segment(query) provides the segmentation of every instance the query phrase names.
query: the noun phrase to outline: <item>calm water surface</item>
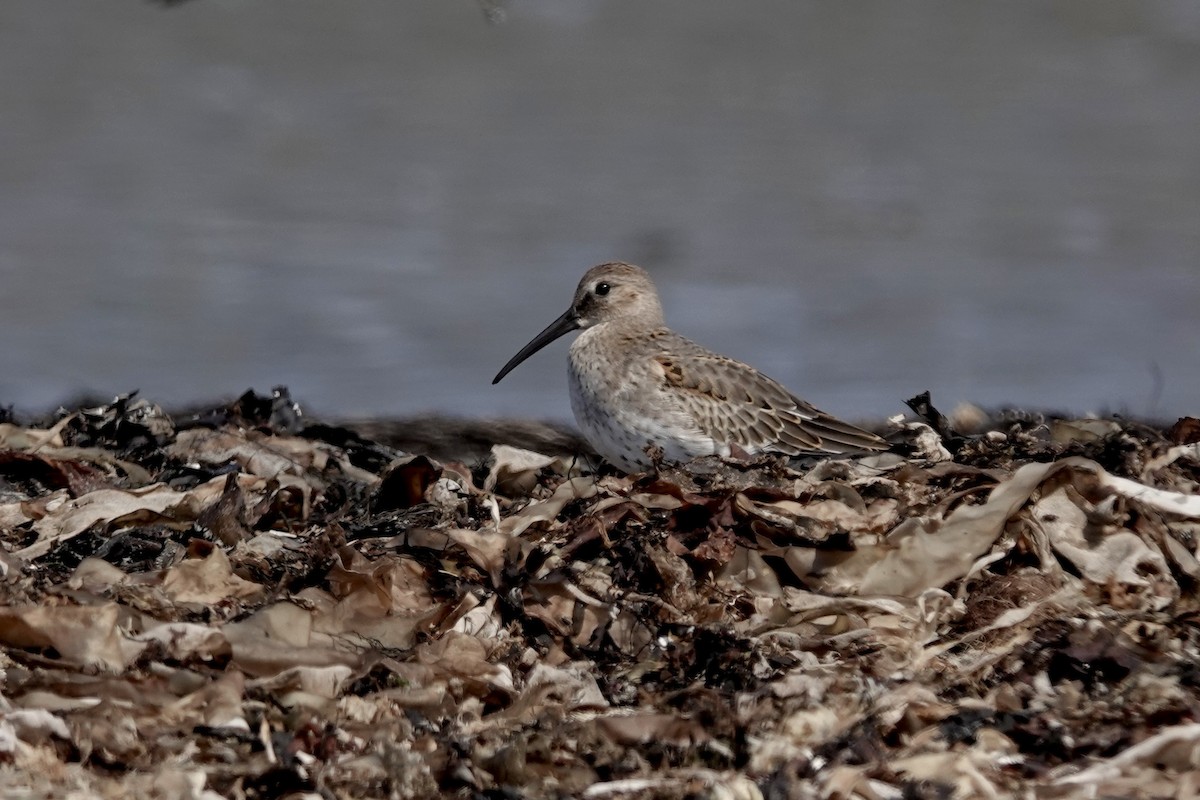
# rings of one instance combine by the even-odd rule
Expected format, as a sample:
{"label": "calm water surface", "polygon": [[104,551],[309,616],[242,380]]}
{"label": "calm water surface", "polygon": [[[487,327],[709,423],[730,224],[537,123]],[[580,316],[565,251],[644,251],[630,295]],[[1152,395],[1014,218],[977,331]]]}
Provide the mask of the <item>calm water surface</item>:
{"label": "calm water surface", "polygon": [[434,3],[198,0],[170,9],[129,0],[9,0],[0,6],[0,402],[38,411],[82,391],[110,394],[137,388],[163,403],[187,403],[284,383],[312,409],[331,415],[399,415],[422,411],[568,418],[564,342],[547,349],[493,388],[489,379],[520,346],[563,310],[583,269],[602,260],[635,260],[655,273],[673,327],[709,346],[753,363],[827,410],[857,418],[901,412],[903,399],[927,387],[943,407],[960,401],[1171,416],[1200,411],[1200,5],[1186,2],[860,3],[512,0],[502,24],[491,24],[473,1]]}

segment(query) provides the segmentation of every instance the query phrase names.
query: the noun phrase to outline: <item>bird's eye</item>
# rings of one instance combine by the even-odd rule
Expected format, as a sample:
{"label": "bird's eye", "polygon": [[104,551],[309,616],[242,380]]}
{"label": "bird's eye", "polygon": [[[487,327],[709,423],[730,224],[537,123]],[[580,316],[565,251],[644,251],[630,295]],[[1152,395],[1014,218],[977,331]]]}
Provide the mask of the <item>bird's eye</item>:
{"label": "bird's eye", "polygon": [[594,291],[596,295],[600,296],[604,296],[608,294],[611,288],[610,284],[606,282],[602,282],[597,284]]}

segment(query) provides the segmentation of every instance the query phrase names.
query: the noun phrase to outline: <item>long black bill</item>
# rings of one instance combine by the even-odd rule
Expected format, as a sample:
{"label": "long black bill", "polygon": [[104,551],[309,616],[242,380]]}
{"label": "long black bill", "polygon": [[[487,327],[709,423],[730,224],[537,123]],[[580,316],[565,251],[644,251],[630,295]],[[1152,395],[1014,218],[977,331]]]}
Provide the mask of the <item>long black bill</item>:
{"label": "long black bill", "polygon": [[493,385],[497,383],[514,368],[526,359],[556,339],[579,328],[579,322],[572,307],[558,318],[526,345],[511,359],[504,366],[492,381]]}

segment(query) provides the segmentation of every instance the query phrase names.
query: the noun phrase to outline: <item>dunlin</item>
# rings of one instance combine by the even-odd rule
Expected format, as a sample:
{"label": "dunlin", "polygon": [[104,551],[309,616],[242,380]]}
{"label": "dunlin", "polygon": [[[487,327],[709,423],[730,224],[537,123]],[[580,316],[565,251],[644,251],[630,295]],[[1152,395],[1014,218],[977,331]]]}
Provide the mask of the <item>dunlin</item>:
{"label": "dunlin", "polygon": [[525,346],[495,375],[494,385],[526,358],[569,331],[582,330],[569,349],[569,377],[572,411],[583,434],[596,451],[614,465],[630,473],[651,467],[656,459],[684,462],[703,455],[733,455],[772,452],[790,455],[848,454],[888,449],[882,438],[825,414],[751,366],[707,350],[666,328],[656,288],[645,270],[626,263],[607,263],[589,269],[580,281],[569,309]]}

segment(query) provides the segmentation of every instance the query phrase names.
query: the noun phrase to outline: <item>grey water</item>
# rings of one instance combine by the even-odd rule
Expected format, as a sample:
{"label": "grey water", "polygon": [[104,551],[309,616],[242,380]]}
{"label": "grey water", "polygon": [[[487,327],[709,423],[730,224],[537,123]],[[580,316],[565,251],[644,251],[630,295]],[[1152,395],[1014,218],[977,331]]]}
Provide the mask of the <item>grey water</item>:
{"label": "grey water", "polygon": [[489,380],[513,353],[565,308],[578,277],[590,264],[617,259],[640,263],[655,274],[672,327],[712,348],[751,363],[839,417],[872,418],[904,411],[902,400],[926,388],[945,411],[959,402],[1170,417],[1200,413],[1200,11],[1192,0],[862,3],[683,0],[446,0],[406,3],[389,0],[197,0],[169,6],[134,0],[8,0],[0,6],[0,403],[41,411],[85,391],[104,396],[134,389],[165,405],[190,404],[284,383],[306,407],[329,416],[397,416],[420,412],[569,419],[564,342],[548,347],[493,388]]}

